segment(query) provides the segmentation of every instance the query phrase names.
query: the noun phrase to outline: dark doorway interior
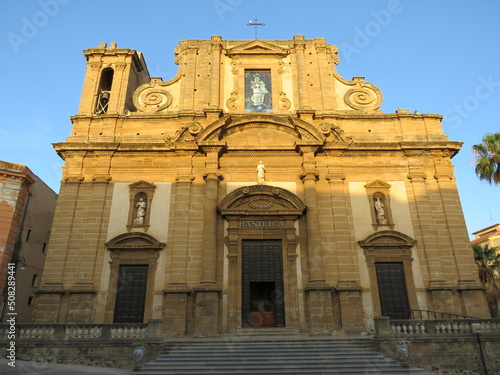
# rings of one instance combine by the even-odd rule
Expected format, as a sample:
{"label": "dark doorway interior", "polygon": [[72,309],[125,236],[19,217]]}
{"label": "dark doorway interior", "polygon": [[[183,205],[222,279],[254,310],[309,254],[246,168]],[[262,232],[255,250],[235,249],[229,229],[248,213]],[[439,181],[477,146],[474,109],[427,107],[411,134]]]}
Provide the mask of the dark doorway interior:
{"label": "dark doorway interior", "polygon": [[119,277],[116,298],[114,317],[114,323],[142,323],[144,318],[144,311],[147,282],[148,266],[146,265],[121,265],[119,271]]}
{"label": "dark doorway interior", "polygon": [[276,300],[275,296],[276,292],[275,282],[250,282],[250,299],[251,303],[250,310],[250,325],[252,328],[267,327],[276,327]]}

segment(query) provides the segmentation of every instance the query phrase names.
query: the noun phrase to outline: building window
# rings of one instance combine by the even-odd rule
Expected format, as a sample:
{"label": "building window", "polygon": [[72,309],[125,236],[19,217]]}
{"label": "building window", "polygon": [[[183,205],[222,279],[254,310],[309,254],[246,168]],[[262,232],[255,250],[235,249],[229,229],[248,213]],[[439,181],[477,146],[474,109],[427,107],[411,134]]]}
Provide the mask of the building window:
{"label": "building window", "polygon": [[27,304],[30,306],[33,306],[34,305],[35,297],[36,296],[30,296],[29,295],[28,300]]}
{"label": "building window", "polygon": [[47,247],[47,243],[45,242],[43,242],[42,249],[42,253],[46,253]]}
{"label": "building window", "polygon": [[268,113],[273,112],[272,101],[271,72],[270,70],[245,70],[245,112],[266,112]]}
{"label": "building window", "polygon": [[28,229],[26,235],[26,242],[29,242],[30,240],[30,238],[32,231],[31,229]]}
{"label": "building window", "polygon": [[39,283],[39,275],[35,274],[34,273],[32,280],[32,287],[33,287],[37,288]]}

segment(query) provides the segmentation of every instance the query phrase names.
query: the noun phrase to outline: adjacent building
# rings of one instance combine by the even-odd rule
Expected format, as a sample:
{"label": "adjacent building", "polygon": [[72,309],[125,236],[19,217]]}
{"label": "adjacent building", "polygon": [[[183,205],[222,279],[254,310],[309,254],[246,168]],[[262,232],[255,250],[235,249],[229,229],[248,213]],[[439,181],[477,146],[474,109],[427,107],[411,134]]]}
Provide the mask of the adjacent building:
{"label": "adjacent building", "polygon": [[478,244],[482,246],[487,244],[491,247],[498,247],[500,250],[500,224],[496,224],[472,233],[475,237],[471,242],[472,246]]}
{"label": "adjacent building", "polygon": [[[57,194],[39,178],[26,166],[8,162],[0,161],[0,294],[2,298],[0,305],[1,318],[4,323],[7,318],[7,313],[17,313],[16,318],[19,323],[30,323],[36,295],[41,280],[57,198]],[[8,286],[12,287],[9,294]]]}
{"label": "adjacent building", "polygon": [[428,310],[480,317],[489,317],[482,286],[478,280],[451,162],[463,143],[449,139],[443,132],[440,115],[412,113],[402,108],[393,113],[381,112],[382,92],[359,76],[348,81],[337,73],[338,49],[322,38],[308,39],[298,35],[289,40],[224,40],[217,35],[208,40],[184,40],[174,50],[179,73],[168,81],[150,76],[141,52],[106,44],[83,51],[88,63],[79,110],[71,119],[73,127],[66,141],[53,145],[65,162],[60,193],[44,273],[35,306],[36,323],[144,323],[161,320],[165,336],[236,334],[266,327],[315,334],[372,331],[374,316],[409,317],[412,310]]}

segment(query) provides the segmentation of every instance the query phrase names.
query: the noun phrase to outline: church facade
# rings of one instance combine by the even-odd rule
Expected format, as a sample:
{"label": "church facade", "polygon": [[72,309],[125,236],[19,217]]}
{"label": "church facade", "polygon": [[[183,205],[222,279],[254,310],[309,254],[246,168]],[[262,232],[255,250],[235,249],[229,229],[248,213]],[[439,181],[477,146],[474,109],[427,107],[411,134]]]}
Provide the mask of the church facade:
{"label": "church facade", "polygon": [[374,317],[409,318],[412,310],[428,310],[488,318],[487,304],[477,275],[450,160],[460,150],[461,142],[452,141],[442,132],[441,115],[411,113],[407,109],[385,114],[379,109],[383,98],[379,89],[358,76],[348,81],[337,74],[338,49],[323,39],[306,39],[298,34],[290,40],[227,41],[216,35],[208,40],[184,40],[174,50],[178,74],[169,81],[150,77],[141,52],[106,44],[83,51],[88,62],[79,113],[71,118],[73,127],[66,141],[53,145],[64,161],[62,183],[41,286],[35,303],[35,323],[144,323],[161,320],[164,336],[209,336],[240,333],[264,328],[319,334],[372,331]]}

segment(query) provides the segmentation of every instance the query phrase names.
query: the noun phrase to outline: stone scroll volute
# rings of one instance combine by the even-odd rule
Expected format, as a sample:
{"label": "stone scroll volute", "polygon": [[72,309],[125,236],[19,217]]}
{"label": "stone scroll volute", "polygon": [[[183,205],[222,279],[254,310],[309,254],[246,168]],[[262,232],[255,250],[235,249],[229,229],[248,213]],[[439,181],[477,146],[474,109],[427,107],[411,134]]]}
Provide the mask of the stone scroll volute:
{"label": "stone scroll volute", "polygon": [[166,90],[167,82],[163,82],[160,78],[153,78],[151,82],[141,85],[135,92],[133,96],[133,102],[139,112],[152,113],[162,111],[171,105],[173,98],[171,94]]}

